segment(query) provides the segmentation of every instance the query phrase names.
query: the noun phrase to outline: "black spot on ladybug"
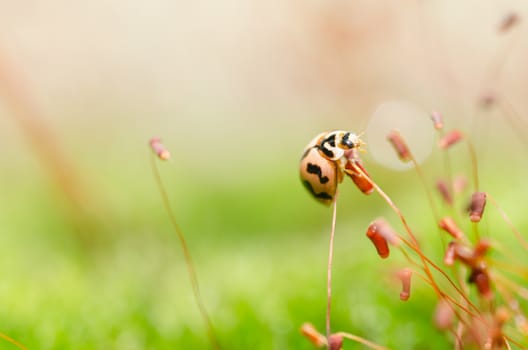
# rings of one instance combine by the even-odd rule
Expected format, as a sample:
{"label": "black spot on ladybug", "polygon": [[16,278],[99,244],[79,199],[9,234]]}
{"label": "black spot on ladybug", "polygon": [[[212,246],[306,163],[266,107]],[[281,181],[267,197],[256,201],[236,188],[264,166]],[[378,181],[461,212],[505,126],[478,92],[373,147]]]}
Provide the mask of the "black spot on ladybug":
{"label": "black spot on ladybug", "polygon": [[331,145],[329,146],[335,147],[335,142],[336,136],[337,135],[333,134],[327,138],[327,139],[322,143],[327,142]]}
{"label": "black spot on ladybug", "polygon": [[351,132],[347,132],[342,138],[341,141],[341,145],[343,145],[349,148],[352,148],[354,145],[350,139],[351,134],[349,133]]}
{"label": "black spot on ladybug", "polygon": [[306,189],[315,197],[319,199],[326,200],[331,200],[333,199],[331,195],[325,192],[317,193],[314,190],[312,186],[309,181],[305,180],[302,181],[302,182]]}
{"label": "black spot on ladybug", "polygon": [[324,184],[328,182],[329,180],[330,179],[326,176],[323,176],[322,173],[321,167],[315,164],[309,163],[307,165],[307,169],[306,169],[308,173],[317,175],[321,184]]}
{"label": "black spot on ladybug", "polygon": [[333,158],[334,157],[334,153],[330,150],[324,146],[324,142],[319,148],[325,156],[329,158]]}
{"label": "black spot on ladybug", "polygon": [[323,152],[324,155],[330,158],[334,158],[334,153],[329,149],[328,148],[327,144],[331,146],[331,147],[335,147],[336,145],[336,135],[332,134],[321,142],[319,149]]}

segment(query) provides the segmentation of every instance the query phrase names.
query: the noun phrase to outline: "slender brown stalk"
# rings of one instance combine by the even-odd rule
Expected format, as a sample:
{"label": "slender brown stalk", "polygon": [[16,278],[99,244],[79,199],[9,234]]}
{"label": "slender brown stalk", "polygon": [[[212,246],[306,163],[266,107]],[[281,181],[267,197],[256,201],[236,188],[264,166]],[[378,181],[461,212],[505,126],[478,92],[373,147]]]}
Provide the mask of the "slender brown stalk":
{"label": "slender brown stalk", "polygon": [[378,193],[388,204],[398,216],[404,227],[412,242],[409,241],[400,235],[400,239],[410,248],[417,253],[422,261],[422,266],[431,283],[433,288],[438,295],[441,296],[445,295],[436,283],[428,265],[431,266],[446,278],[449,283],[476,312],[480,313],[479,309],[473,304],[465,294],[451,279],[443,269],[438,266],[426,256],[423,253],[419,247],[418,241],[409,226],[405,218],[398,207],[393,202],[387,194],[369,177],[359,168],[355,166],[355,170],[371,182],[373,186]]}
{"label": "slender brown stalk", "polygon": [[213,349],[219,350],[220,346],[214,330],[214,328],[211,320],[201,296],[197,275],[194,266],[186,240],[177,222],[162,180],[155,157],[151,152],[151,167],[165,208],[169,217],[174,230],[180,242],[182,248],[195,301],[199,309],[201,315],[206,325],[209,339]]}
{"label": "slender brown stalk", "polygon": [[[434,201],[432,193],[429,186],[427,184],[425,177],[421,168],[412,153],[410,153],[411,160],[419,178],[422,183],[426,193],[432,212],[435,222],[438,222],[440,219],[439,213]],[[444,243],[443,238],[441,235],[442,243]]]}
{"label": "slender brown stalk", "polygon": [[0,338],[1,338],[14,345],[20,349],[23,350],[27,350],[27,348],[23,345],[17,341],[3,333],[0,332]]}
{"label": "slender brown stalk", "polygon": [[508,350],[511,350],[511,347],[506,336],[503,336],[503,340]]}
{"label": "slender brown stalk", "polygon": [[351,334],[343,332],[336,333],[344,338],[346,338],[355,341],[375,350],[389,350],[389,349],[380,345],[376,344],[361,337]]}
{"label": "slender brown stalk", "polygon": [[512,130],[525,147],[528,147],[528,139],[525,137],[527,128],[528,127],[524,119],[520,114],[514,107],[512,103],[503,95],[497,104],[499,109],[502,113],[509,125]]}
{"label": "slender brown stalk", "polygon": [[474,192],[478,192],[479,190],[478,164],[475,147],[466,135],[466,136],[465,136],[471,161],[474,187]]}
{"label": "slender brown stalk", "polygon": [[331,232],[330,237],[329,248],[329,252],[327,270],[327,299],[326,322],[326,334],[328,340],[331,333],[331,307],[332,285],[331,286],[332,278],[332,270],[333,254],[333,250],[335,231],[336,223],[337,205],[338,191],[336,190],[333,203],[333,210]]}
{"label": "slender brown stalk", "polygon": [[[440,216],[438,210],[434,201],[432,193],[428,185],[422,170],[412,153],[410,153],[410,158],[416,171],[418,176],[421,181],[429,202],[435,222],[437,222],[440,220]],[[442,248],[445,250],[445,246],[446,246],[444,237],[441,233],[438,236],[440,240]],[[440,233],[440,229],[436,232]]]}
{"label": "slender brown stalk", "polygon": [[[479,317],[470,310],[463,305],[458,302],[452,297],[445,293],[443,293],[439,296],[444,299],[448,302],[449,307],[455,312],[458,318],[458,319],[462,319],[460,315],[457,311],[453,306],[454,305],[456,306],[465,312],[469,315],[473,317]],[[415,270],[413,270],[413,274],[414,274],[421,279],[426,283],[432,287],[434,288],[434,287],[430,280],[425,276],[421,274]]]}

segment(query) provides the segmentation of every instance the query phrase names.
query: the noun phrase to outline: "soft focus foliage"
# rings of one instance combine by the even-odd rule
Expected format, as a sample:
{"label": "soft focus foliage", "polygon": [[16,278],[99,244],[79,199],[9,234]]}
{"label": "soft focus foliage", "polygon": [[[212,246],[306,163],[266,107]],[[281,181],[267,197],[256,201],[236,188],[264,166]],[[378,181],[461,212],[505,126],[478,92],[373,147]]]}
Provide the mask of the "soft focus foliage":
{"label": "soft focus foliage", "polygon": [[[161,135],[173,158],[159,167],[178,219],[189,242],[205,299],[224,349],[313,349],[298,329],[307,320],[324,329],[327,244],[331,212],[310,198],[299,182],[297,168],[302,149],[314,134],[331,128],[364,131],[375,108],[388,98],[406,100],[425,111],[442,110],[447,125],[466,131],[476,143],[482,187],[494,195],[521,231],[525,233],[526,157],[526,41],[520,40],[528,29],[521,19],[528,9],[522,1],[361,2],[208,1],[63,1],[50,2],[38,0],[0,3],[0,261],[0,330],[32,349],[207,349],[204,325],[194,304],[181,250],[164,211],[149,166],[148,138]],[[378,196],[365,197],[349,182],[341,187],[336,238],[333,326],[395,349],[445,349],[451,341],[431,325],[436,298],[428,286],[415,279],[409,302],[399,302],[399,286],[388,274],[405,260],[393,251],[389,262],[380,260],[364,233],[371,220],[383,216],[397,224],[396,218]],[[425,195],[414,172],[387,170],[367,153],[362,156],[370,174],[400,206],[425,246],[440,261],[443,255]],[[494,237],[495,231],[508,232],[497,214],[490,212],[483,222],[488,234],[501,242],[501,248],[527,263],[524,252],[510,234]],[[432,188],[443,158],[435,153],[422,164]],[[520,14],[520,23],[508,33],[497,33],[498,24],[510,10]],[[469,173],[468,155],[464,151],[454,152],[453,170]],[[498,96],[505,104],[477,105],[484,93]],[[345,349],[358,347],[345,341]],[[15,348],[3,342],[0,348]]]}

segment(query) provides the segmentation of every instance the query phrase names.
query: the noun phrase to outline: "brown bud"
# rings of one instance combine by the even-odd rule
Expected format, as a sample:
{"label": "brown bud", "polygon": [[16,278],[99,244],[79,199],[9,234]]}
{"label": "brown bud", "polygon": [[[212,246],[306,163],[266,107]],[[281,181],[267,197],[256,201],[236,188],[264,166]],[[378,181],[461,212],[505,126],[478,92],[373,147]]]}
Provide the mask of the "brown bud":
{"label": "brown bud", "polygon": [[375,224],[377,223],[375,222],[368,226],[368,229],[366,235],[371,241],[374,245],[376,249],[379,256],[384,259],[388,257],[390,253],[389,247],[385,238],[379,231],[379,227]]}
{"label": "brown bud", "polygon": [[400,300],[405,301],[409,300],[410,294],[411,282],[412,270],[408,268],[403,268],[405,269],[400,270],[398,274],[398,276],[400,279],[402,283],[402,289],[400,293]]}
{"label": "brown bud", "polygon": [[447,134],[441,139],[439,141],[439,147],[442,149],[446,149],[457,143],[461,140],[463,139],[463,133],[457,130],[453,130]]}
{"label": "brown bud", "polygon": [[486,269],[479,267],[474,267],[472,270],[468,280],[469,283],[473,283],[476,287],[479,295],[485,299],[490,300],[493,298],[493,293],[491,287],[489,276]]}
{"label": "brown bud", "polygon": [[496,323],[501,326],[508,321],[511,317],[511,315],[509,311],[506,307],[502,306],[500,307],[498,307],[495,313],[495,317],[494,318]]}
{"label": "brown bud", "polygon": [[343,343],[343,339],[342,335],[338,334],[333,334],[329,336],[328,342],[328,346],[329,350],[342,350]]}
{"label": "brown bud", "polygon": [[166,160],[170,159],[170,153],[164,146],[161,142],[161,139],[157,137],[153,137],[149,142],[150,145],[154,153],[162,160]]}
{"label": "brown bud", "polygon": [[439,223],[438,226],[449,234],[456,239],[461,239],[464,235],[463,233],[460,229],[456,224],[452,218],[448,217],[444,217]]}
{"label": "brown bud", "polygon": [[387,140],[390,142],[397,153],[399,158],[402,162],[407,162],[411,160],[411,154],[409,149],[406,143],[401,135],[398,131],[394,130],[392,130],[387,136]]}
{"label": "brown bud", "polygon": [[485,208],[486,202],[486,193],[484,192],[476,192],[472,194],[471,202],[469,208],[470,216],[470,220],[473,222],[479,222],[481,219]]}
{"label": "brown bud", "polygon": [[460,244],[456,244],[455,247],[455,258],[457,259],[466,265],[472,267],[474,266],[476,262],[475,260],[474,251],[471,249],[467,247]]}
{"label": "brown bud", "polygon": [[315,327],[310,323],[304,323],[301,327],[301,333],[314,345],[318,347],[323,347],[327,343],[325,337],[317,331]]}
{"label": "brown bud", "polygon": [[443,199],[447,204],[451,206],[453,203],[453,199],[450,188],[449,187],[447,183],[443,180],[438,180],[436,184],[436,187]]}
{"label": "brown bud", "polygon": [[439,112],[435,111],[433,111],[431,115],[431,118],[433,122],[434,128],[437,130],[441,130],[443,127],[444,126],[443,121],[443,117]]}
{"label": "brown bud", "polygon": [[455,242],[451,242],[449,243],[444,256],[444,263],[448,266],[452,266],[454,263],[456,256],[456,249],[457,243]]}
{"label": "brown bud", "polygon": [[508,14],[502,19],[500,24],[498,28],[498,32],[501,34],[507,33],[510,30],[518,23],[520,18],[517,14],[512,12]]}
{"label": "brown bud", "polygon": [[446,330],[450,328],[453,323],[455,316],[454,310],[450,304],[446,300],[442,299],[438,304],[435,310],[434,317],[434,323],[438,329],[442,330]]}
{"label": "brown bud", "polygon": [[497,99],[497,97],[495,93],[491,91],[486,91],[486,92],[479,96],[478,101],[479,105],[484,109],[486,109],[490,108],[496,103]]}
{"label": "brown bud", "polygon": [[[360,162],[355,160],[349,160],[344,168],[350,171],[345,172],[353,181],[358,188],[365,194],[371,194],[374,189],[372,182],[363,175],[369,176],[367,172]],[[359,172],[355,167],[359,168],[363,173]]]}

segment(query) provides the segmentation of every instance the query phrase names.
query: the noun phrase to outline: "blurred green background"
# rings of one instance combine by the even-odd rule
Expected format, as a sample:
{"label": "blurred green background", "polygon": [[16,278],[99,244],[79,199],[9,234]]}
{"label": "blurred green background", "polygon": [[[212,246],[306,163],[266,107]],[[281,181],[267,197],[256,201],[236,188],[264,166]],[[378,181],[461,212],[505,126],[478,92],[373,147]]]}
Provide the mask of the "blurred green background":
{"label": "blurred green background", "polygon": [[[377,107],[386,100],[404,100],[423,110],[424,119],[433,110],[444,112],[447,128],[459,128],[472,137],[478,151],[481,188],[493,194],[521,230],[527,226],[523,204],[526,197],[526,90],[527,86],[525,26],[522,19],[528,8],[522,1],[370,1],[300,2],[227,0],[223,1],[43,1],[0,2],[0,276],[0,330],[32,349],[209,349],[203,324],[193,300],[182,252],[163,206],[150,169],[148,139],[160,135],[172,154],[172,161],[158,165],[195,262],[203,296],[224,349],[313,349],[312,345],[298,333],[302,322],[311,322],[323,331],[326,302],[326,267],[331,211],[311,199],[298,180],[298,161],[307,142],[321,131],[333,129],[365,131]],[[451,339],[431,325],[436,296],[418,280],[408,303],[399,302],[399,287],[390,274],[406,264],[398,252],[382,262],[364,235],[369,222],[382,215],[401,231],[397,218],[377,195],[365,197],[348,180],[341,185],[334,266],[333,329],[353,333],[395,349],[446,349]],[[398,204],[434,259],[441,259],[442,251],[424,191],[414,171],[399,171],[378,163],[369,151],[363,156],[366,169]],[[495,212],[483,223],[485,233],[501,241],[517,262],[528,262]],[[442,158],[436,151],[422,163],[430,188],[443,173]],[[459,144],[452,153],[454,173],[471,174],[467,149]],[[511,12],[519,15],[521,22],[506,34],[497,31],[502,19]],[[375,130],[366,135],[367,144],[386,137]],[[500,102],[483,108],[482,97],[491,95]],[[405,116],[394,115],[393,127],[404,123]],[[362,348],[355,343],[346,343],[345,349]],[[15,349],[5,341],[0,348]]]}

